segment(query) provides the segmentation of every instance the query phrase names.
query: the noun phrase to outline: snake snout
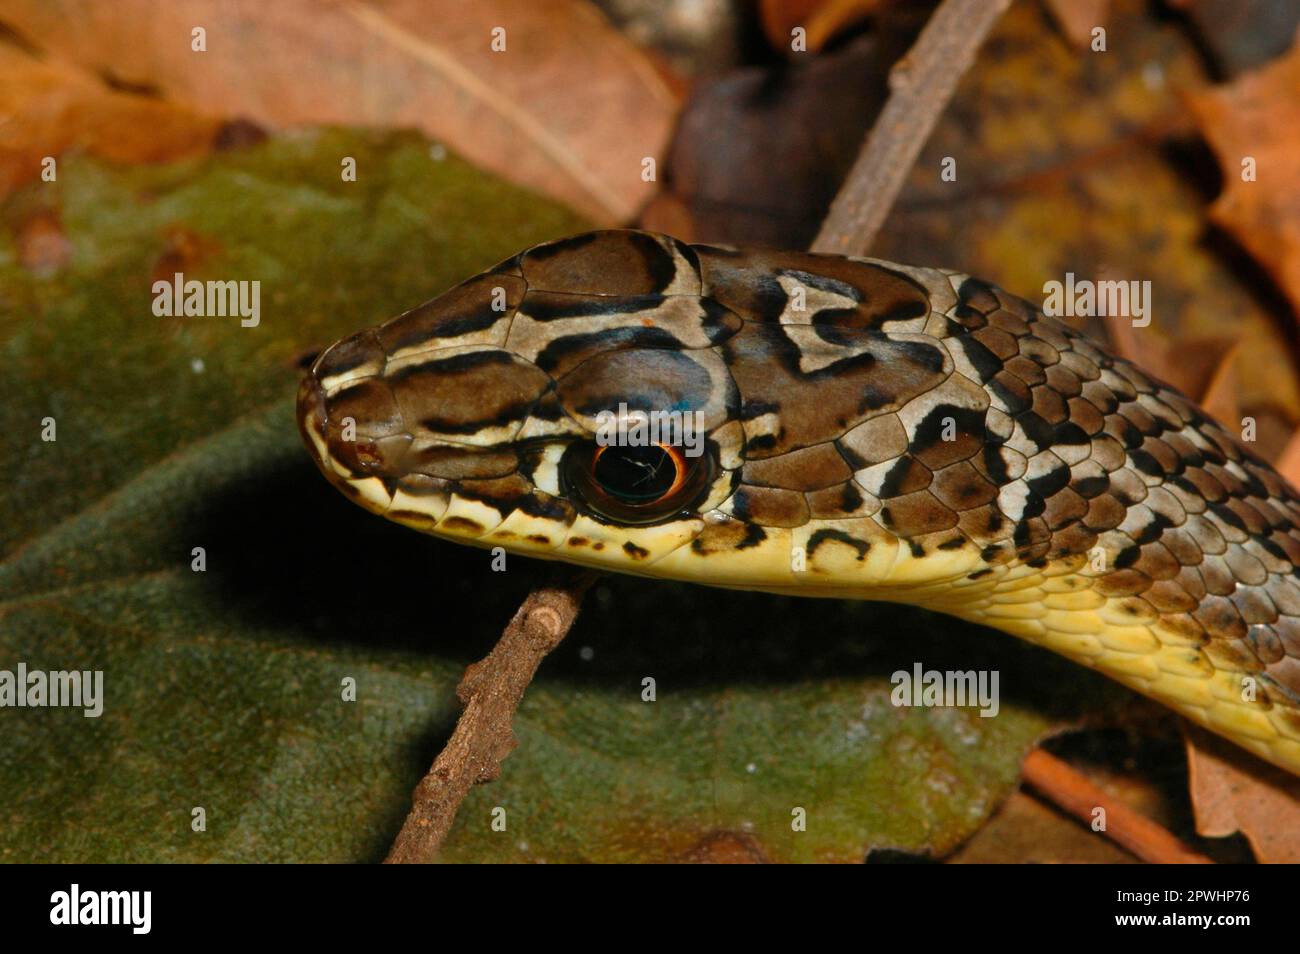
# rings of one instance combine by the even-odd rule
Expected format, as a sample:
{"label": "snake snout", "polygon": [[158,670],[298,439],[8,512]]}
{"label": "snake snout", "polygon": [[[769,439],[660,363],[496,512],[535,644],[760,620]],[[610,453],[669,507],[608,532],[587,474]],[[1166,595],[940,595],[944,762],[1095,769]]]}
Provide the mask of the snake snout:
{"label": "snake snout", "polygon": [[405,472],[405,458],[413,440],[384,375],[386,355],[372,329],[344,339],[323,353],[301,381],[297,402],[297,417],[304,439],[323,469],[348,479],[371,477],[396,477]]}
{"label": "snake snout", "polygon": [[515,450],[500,445],[521,425],[523,417],[545,389],[547,379],[531,365],[497,349],[437,351],[394,360],[382,344],[382,330],[369,329],[341,341],[322,354],[301,381],[297,401],[297,418],[306,444],[328,476],[349,481],[378,477],[391,487],[435,481],[496,479],[513,473],[519,464]]}

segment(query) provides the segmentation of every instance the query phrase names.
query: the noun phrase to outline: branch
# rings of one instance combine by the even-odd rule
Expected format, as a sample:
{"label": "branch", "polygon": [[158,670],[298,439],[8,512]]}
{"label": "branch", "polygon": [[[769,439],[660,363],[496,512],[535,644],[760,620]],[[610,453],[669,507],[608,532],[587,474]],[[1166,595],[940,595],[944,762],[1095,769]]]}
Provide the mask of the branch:
{"label": "branch", "polygon": [[1105,834],[1142,860],[1155,863],[1213,863],[1211,859],[1188,848],[1167,830],[1109,795],[1067,764],[1040,748],[1032,751],[1022,764],[1023,779],[1051,802],[1087,825],[1091,826],[1095,808],[1104,808],[1106,824]]}
{"label": "branch", "polygon": [[893,68],[890,75],[890,96],[866,139],[854,165],[836,197],[811,248],[812,252],[851,255],[866,255],[933,128],[990,29],[1010,4],[1011,0],[944,0],[922,31],[913,47]]}
{"label": "branch", "polygon": [[512,727],[513,716],[526,689],[544,657],[560,643],[577,617],[583,597],[598,574],[561,565],[555,569],[547,583],[536,587],[523,602],[490,654],[479,662],[468,667],[456,692],[465,708],[451,737],[413,793],[411,810],[388,855],[385,863],[427,863],[433,861],[451,826],[460,805],[474,784],[491,781],[499,775],[502,761],[517,744]]}

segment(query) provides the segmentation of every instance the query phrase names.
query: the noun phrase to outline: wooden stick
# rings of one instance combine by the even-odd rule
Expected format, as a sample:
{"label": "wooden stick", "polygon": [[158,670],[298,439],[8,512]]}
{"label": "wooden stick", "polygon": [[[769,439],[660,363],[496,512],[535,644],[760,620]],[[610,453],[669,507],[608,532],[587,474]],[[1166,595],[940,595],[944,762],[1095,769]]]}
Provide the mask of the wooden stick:
{"label": "wooden stick", "polygon": [[811,250],[815,252],[863,256],[867,254],[930,133],[991,28],[1010,4],[1011,0],[944,0],[922,31],[913,47],[890,72],[890,96],[868,135],[856,161],[832,205]]}
{"label": "wooden stick", "polygon": [[1023,779],[1052,803],[1090,827],[1093,823],[1096,809],[1105,809],[1105,835],[1145,861],[1156,863],[1179,863],[1212,864],[1212,860],[1187,847],[1166,829],[1109,795],[1072,767],[1038,747],[1027,756],[1022,767]]}
{"label": "wooden stick", "polygon": [[433,861],[456,816],[458,808],[474,784],[491,781],[499,775],[502,761],[517,744],[512,727],[513,717],[524,692],[545,656],[560,643],[576,619],[583,597],[598,575],[594,572],[558,566],[547,583],[534,589],[521,605],[488,657],[468,667],[456,692],[465,708],[451,737],[413,793],[412,808],[387,857],[385,863],[427,863]]}

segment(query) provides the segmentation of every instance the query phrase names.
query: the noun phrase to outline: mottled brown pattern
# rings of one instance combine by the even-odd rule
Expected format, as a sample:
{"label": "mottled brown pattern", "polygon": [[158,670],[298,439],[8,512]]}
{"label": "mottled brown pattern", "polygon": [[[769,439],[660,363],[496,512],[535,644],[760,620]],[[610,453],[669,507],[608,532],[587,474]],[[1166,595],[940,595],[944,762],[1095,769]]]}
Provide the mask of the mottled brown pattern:
{"label": "mottled brown pattern", "polygon": [[[1002,626],[1110,673],[1295,771],[1300,764],[1300,500],[1279,476],[1182,396],[1023,301],[985,283],[944,271],[812,255],[693,247],[649,233],[608,230],[533,248],[377,329],[360,332],[322,354],[300,392],[300,421],[324,473],[363,504],[430,532],[636,572],[763,589],[913,600]],[[592,440],[598,414],[622,403],[639,410],[699,411],[715,476],[695,512],[666,514],[659,527],[631,527],[601,516],[564,485],[557,462],[569,444]],[[1257,698],[1233,701],[1234,683],[1195,682],[1214,673],[1256,677]],[[811,564],[806,575],[783,564],[798,553]]]}
{"label": "mottled brown pattern", "polygon": [[869,329],[888,321],[906,320],[925,316],[930,311],[929,296],[918,282],[893,269],[836,258],[796,252],[759,251],[747,252],[702,246],[695,248],[703,274],[703,294],[749,320],[777,321],[790,305],[789,295],[779,280],[784,275],[810,293],[806,308],[815,313],[813,302],[818,291],[845,297],[844,307],[823,310],[813,323],[829,326],[829,331],[848,328]]}
{"label": "mottled brown pattern", "polygon": [[741,418],[747,436],[746,455],[753,458],[770,457],[814,444],[836,440],[859,423],[894,409],[940,385],[947,372],[943,351],[931,343],[911,340],[893,340],[862,330],[845,331],[842,344],[832,345],[807,326],[751,322],[719,349],[743,398]]}

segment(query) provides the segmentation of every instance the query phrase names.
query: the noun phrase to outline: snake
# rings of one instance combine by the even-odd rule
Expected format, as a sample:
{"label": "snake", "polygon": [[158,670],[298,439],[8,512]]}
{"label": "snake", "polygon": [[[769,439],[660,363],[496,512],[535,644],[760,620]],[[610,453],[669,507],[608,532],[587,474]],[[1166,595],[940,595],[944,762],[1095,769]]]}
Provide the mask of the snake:
{"label": "snake", "polygon": [[297,390],[297,421],[308,451],[325,477],[356,504],[407,527],[461,543],[638,576],[789,595],[909,603],[1008,633],[1099,671],[1292,774],[1300,774],[1300,497],[1281,475],[1184,395],[1024,299],[957,271],[862,258],[693,244],[648,231],[608,228],[535,245],[404,314],[336,342],[314,361]]}

